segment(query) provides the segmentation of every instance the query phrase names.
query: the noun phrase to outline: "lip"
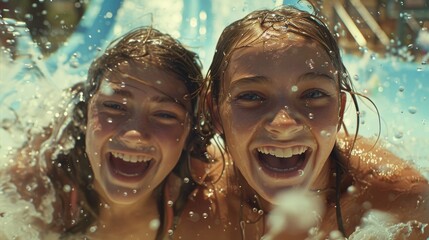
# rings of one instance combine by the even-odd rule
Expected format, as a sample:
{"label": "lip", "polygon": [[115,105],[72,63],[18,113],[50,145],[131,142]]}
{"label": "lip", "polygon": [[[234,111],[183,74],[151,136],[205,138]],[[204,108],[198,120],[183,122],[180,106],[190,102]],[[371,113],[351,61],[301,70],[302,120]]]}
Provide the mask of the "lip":
{"label": "lip", "polygon": [[[295,145],[289,145],[285,146],[273,145],[266,145],[258,147],[253,150],[253,154],[259,167],[267,176],[278,179],[281,178],[292,178],[301,177],[306,166],[307,166],[311,152],[313,151],[311,147],[304,145],[299,144]],[[273,153],[274,152],[278,153],[275,155],[287,156],[292,155],[290,158],[286,157],[278,161],[286,161],[290,160],[297,161],[297,164],[288,168],[278,168],[271,166],[265,162],[264,163],[264,158],[267,157],[280,159],[280,157],[276,157]],[[270,149],[270,153],[266,150]]]}
{"label": "lip", "polygon": [[[118,180],[122,182],[135,183],[145,178],[148,172],[150,172],[154,165],[155,165],[155,161],[153,157],[145,154],[137,153],[131,153],[114,151],[106,153],[107,165],[111,176]],[[123,168],[122,171],[118,168]],[[137,171],[141,169],[141,172]],[[127,173],[127,171],[132,171],[130,172]],[[125,170],[129,168],[130,170]]]}

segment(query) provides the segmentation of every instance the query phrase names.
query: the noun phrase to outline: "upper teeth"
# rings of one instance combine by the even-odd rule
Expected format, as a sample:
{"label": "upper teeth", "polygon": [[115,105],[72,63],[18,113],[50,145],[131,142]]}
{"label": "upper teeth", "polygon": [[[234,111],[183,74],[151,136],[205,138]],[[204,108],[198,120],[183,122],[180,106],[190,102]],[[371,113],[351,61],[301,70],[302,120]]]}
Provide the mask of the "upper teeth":
{"label": "upper teeth", "polygon": [[123,161],[128,162],[136,163],[139,162],[146,162],[152,159],[150,158],[152,157],[141,155],[132,155],[120,153],[116,153],[112,152],[112,155],[117,158],[121,158]]}
{"label": "upper teeth", "polygon": [[308,149],[308,147],[302,146],[293,146],[295,147],[285,148],[265,147],[258,148],[258,151],[262,153],[267,154],[273,155],[277,157],[286,158],[290,157],[294,155],[298,155],[303,153],[304,152]]}

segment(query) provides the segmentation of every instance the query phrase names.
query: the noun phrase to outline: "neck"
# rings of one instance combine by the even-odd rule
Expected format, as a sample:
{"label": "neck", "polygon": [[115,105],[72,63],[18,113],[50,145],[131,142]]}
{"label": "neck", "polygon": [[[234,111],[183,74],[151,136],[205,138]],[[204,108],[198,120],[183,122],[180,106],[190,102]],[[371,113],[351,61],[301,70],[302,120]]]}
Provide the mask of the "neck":
{"label": "neck", "polygon": [[116,203],[109,201],[103,201],[105,206],[105,207],[101,206],[100,219],[107,221],[111,221],[116,222],[120,219],[124,218],[137,217],[141,216],[143,220],[144,219],[148,218],[148,215],[151,216],[159,215],[158,210],[158,206],[156,197],[152,195],[149,195],[141,199],[135,203],[131,204],[126,204]]}

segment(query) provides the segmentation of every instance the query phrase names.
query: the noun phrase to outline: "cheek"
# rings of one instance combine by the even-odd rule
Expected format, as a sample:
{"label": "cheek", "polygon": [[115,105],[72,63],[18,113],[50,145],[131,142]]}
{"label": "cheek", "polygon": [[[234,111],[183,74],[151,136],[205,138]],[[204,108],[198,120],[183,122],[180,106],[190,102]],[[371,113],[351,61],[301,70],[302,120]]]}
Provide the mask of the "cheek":
{"label": "cheek", "polygon": [[[306,123],[310,128],[313,133],[314,137],[320,141],[325,143],[330,146],[334,144],[336,139],[339,121],[338,113],[338,109],[334,107],[324,109],[309,111],[306,116]],[[312,117],[308,117],[309,114]]]}
{"label": "cheek", "polygon": [[326,129],[327,130],[332,127],[336,128],[339,123],[339,114],[338,103],[332,101],[328,107],[314,108],[310,108],[303,106],[297,107],[299,110],[301,119],[312,128],[320,130]]}
{"label": "cheek", "polygon": [[224,131],[224,135],[233,138],[237,139],[246,138],[249,134],[253,132],[255,128],[258,124],[258,122],[261,118],[261,113],[257,111],[253,110],[252,111],[246,110],[241,109],[229,104],[224,104],[224,106],[220,108],[220,113],[221,123]]}
{"label": "cheek", "polygon": [[182,149],[183,148],[189,134],[190,129],[190,125],[187,121],[186,123],[174,125],[172,126],[167,126],[159,124],[153,124],[152,133],[158,138],[162,145],[163,144],[168,145],[172,147],[173,148],[178,148]]}

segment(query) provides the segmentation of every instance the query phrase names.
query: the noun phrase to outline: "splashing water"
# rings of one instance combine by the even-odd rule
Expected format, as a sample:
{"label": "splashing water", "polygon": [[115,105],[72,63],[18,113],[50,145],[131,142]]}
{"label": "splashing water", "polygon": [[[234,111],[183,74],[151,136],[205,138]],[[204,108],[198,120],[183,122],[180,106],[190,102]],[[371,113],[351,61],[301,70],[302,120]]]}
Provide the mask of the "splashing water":
{"label": "splashing water", "polygon": [[279,193],[275,200],[276,203],[280,203],[268,214],[267,224],[270,230],[263,238],[264,240],[268,240],[275,236],[286,229],[288,232],[295,231],[305,231],[316,225],[318,221],[325,211],[323,200],[319,198],[313,193],[302,190],[294,189]]}
{"label": "splashing water", "polygon": [[[257,0],[237,1],[221,0],[214,6],[203,1],[193,8],[185,7],[185,1],[166,0],[162,1],[147,1],[129,0],[121,1],[93,0],[89,6],[77,31],[62,48],[49,57],[41,57],[42,53],[32,41],[25,26],[19,22],[12,23],[17,36],[18,46],[17,58],[12,61],[2,52],[0,56],[2,75],[8,77],[0,82],[0,166],[4,167],[15,161],[9,155],[32,135],[41,132],[45,126],[61,118],[68,118],[61,115],[59,109],[66,109],[62,89],[85,79],[89,63],[112,39],[140,25],[152,25],[162,31],[169,33],[199,53],[204,66],[209,66],[217,38],[224,27],[229,23],[243,16],[253,9],[272,8],[283,1],[261,1]],[[405,63],[396,59],[379,57],[364,48],[364,57],[357,59],[352,56],[345,56],[346,65],[358,90],[366,93],[375,101],[380,110],[383,124],[382,137],[389,143],[387,147],[400,156],[416,164],[429,180],[429,137],[429,112],[427,107],[429,96],[427,56],[421,64]],[[32,223],[36,219],[49,224],[53,219],[53,208],[54,192],[50,191],[42,204],[42,210],[35,208],[34,204],[21,198],[14,185],[10,184],[10,176],[0,173],[0,239],[41,239],[45,238]],[[319,200],[310,196],[306,193],[291,191],[280,195],[279,199],[292,204],[282,204],[269,215],[268,224],[272,226],[272,232],[267,234],[266,238],[283,226],[291,223],[290,219],[294,217],[299,228],[305,228],[313,225],[315,220],[324,210]],[[363,220],[363,224],[351,235],[350,239],[387,239],[411,228],[428,228],[416,223],[395,223],[393,217],[385,213],[369,211]],[[373,108],[361,104],[361,112],[367,112],[365,122],[377,123],[377,118]],[[373,137],[378,130],[376,124],[365,124],[361,129],[361,135]],[[356,113],[346,113],[345,125],[353,126]],[[189,211],[189,216],[196,221],[205,217]],[[155,230],[161,224],[157,218],[150,223]],[[68,145],[60,146],[62,151],[73,145],[68,141]],[[296,86],[291,88],[292,93],[298,91]],[[63,191],[70,191],[69,186],[65,186]]]}
{"label": "splashing water", "polygon": [[351,234],[348,239],[351,240],[380,240],[407,239],[412,233],[415,228],[419,232],[427,231],[428,224],[423,224],[418,222],[414,222],[398,223],[397,219],[391,214],[375,210],[369,210],[363,218],[361,226],[358,227],[355,232]]}

